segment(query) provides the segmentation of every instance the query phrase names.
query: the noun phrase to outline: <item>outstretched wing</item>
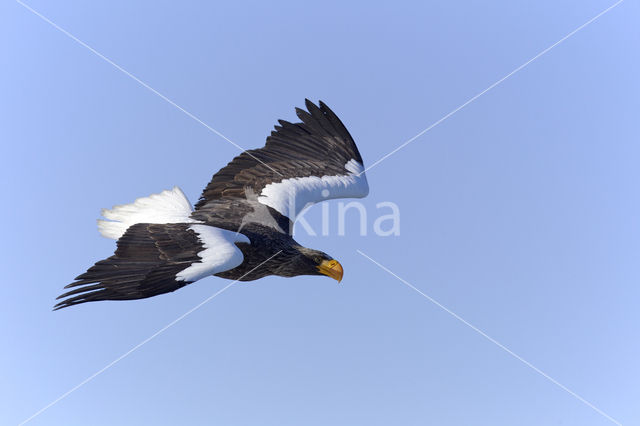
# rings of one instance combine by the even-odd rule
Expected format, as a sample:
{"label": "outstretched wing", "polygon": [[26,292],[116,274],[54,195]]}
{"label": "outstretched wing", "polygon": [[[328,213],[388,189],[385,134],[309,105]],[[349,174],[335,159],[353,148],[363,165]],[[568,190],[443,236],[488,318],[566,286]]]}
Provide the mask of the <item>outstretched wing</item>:
{"label": "outstretched wing", "polygon": [[213,176],[195,207],[197,211],[217,209],[223,199],[249,199],[254,193],[258,202],[273,209],[292,220],[307,206],[327,199],[344,198],[363,198],[369,193],[362,159],[353,139],[339,118],[321,100],[318,107],[306,99],[307,111],[296,108],[297,115],[302,122],[293,124],[282,119],[268,138],[263,148],[243,152]]}
{"label": "outstretched wing", "polygon": [[53,309],[57,309],[91,301],[140,299],[174,291],[206,276],[232,269],[243,262],[243,254],[234,242],[250,242],[246,236],[203,224],[183,223],[153,224],[145,223],[131,225],[117,241],[117,249],[113,256],[98,262],[85,273],[77,277],[75,281],[64,288],[74,288],[58,297],[61,301]]}

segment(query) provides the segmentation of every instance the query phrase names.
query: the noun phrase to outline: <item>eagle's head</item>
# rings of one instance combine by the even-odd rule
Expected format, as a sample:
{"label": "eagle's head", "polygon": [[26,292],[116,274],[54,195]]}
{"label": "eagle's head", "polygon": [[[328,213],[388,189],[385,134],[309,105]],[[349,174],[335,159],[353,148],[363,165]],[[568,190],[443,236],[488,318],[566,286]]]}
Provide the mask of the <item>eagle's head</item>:
{"label": "eagle's head", "polygon": [[340,282],[343,276],[343,269],[340,263],[324,252],[300,246],[296,246],[295,252],[291,253],[285,267],[279,271],[279,275],[287,276],[310,275],[325,275]]}

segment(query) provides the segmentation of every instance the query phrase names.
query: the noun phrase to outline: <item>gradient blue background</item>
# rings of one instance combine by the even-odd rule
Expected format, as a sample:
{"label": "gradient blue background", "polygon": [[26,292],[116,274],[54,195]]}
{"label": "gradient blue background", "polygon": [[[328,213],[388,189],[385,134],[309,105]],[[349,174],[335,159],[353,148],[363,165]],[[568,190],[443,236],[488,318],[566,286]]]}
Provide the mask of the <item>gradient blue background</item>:
{"label": "gradient blue background", "polygon": [[[346,236],[338,237],[334,220],[330,237],[298,235],[299,242],[332,253],[345,267],[343,286],[319,277],[269,278],[249,284],[239,283],[30,422],[34,425],[607,425],[612,423],[356,253],[359,248],[624,424],[640,424],[640,204],[639,199],[640,5],[629,0],[369,172],[369,232],[377,214],[375,203],[393,200],[401,209],[400,237],[359,236],[355,213]],[[17,424],[228,283],[211,277],[172,294],[140,301],[93,303],[53,313],[50,308],[63,286],[97,260],[111,255],[115,243],[99,236],[95,222],[101,209],[179,185],[194,202],[213,173],[239,153],[237,149],[14,2],[0,3],[0,119],[2,203],[2,307],[0,311],[0,424]],[[32,0],[28,4],[242,146],[259,148],[278,117],[291,120],[305,97],[325,100],[344,120],[370,164],[613,3],[609,1],[390,2],[386,4],[329,2],[49,2]],[[321,207],[315,206],[306,217],[319,228]]]}

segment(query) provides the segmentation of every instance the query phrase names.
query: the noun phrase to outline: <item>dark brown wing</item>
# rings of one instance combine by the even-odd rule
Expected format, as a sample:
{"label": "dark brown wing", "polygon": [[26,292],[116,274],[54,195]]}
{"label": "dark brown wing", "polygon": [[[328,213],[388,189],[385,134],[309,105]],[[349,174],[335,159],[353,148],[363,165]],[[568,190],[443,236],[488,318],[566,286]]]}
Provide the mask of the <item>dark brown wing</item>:
{"label": "dark brown wing", "polygon": [[[353,139],[339,118],[321,100],[318,107],[306,99],[307,111],[296,108],[297,115],[302,122],[295,123],[279,120],[279,124],[267,139],[266,144],[263,148],[243,152],[213,176],[195,207],[196,211],[215,207],[219,199],[240,198],[246,199],[253,193],[261,203],[267,196],[264,191],[268,185],[285,182],[290,184],[279,187],[275,186],[271,188],[271,203],[263,202],[293,220],[300,210],[299,206],[293,209],[282,208],[284,195],[277,192],[281,190],[293,191],[295,196],[302,197],[305,206],[325,199],[349,197],[365,197],[368,191],[362,158]],[[298,181],[306,185],[291,186]],[[247,194],[246,188],[251,189],[251,194]],[[301,182],[301,178],[311,178]]]}
{"label": "dark brown wing", "polygon": [[[242,253],[231,243],[207,234],[229,231],[221,231],[205,225],[188,223],[160,224],[139,223],[129,227],[117,242],[117,248],[113,256],[98,262],[73,282],[64,288],[74,288],[58,297],[63,300],[54,306],[54,310],[90,301],[140,299],[174,291],[205,276],[234,267],[242,262]],[[221,254],[209,260],[206,254],[206,250],[221,251]]]}

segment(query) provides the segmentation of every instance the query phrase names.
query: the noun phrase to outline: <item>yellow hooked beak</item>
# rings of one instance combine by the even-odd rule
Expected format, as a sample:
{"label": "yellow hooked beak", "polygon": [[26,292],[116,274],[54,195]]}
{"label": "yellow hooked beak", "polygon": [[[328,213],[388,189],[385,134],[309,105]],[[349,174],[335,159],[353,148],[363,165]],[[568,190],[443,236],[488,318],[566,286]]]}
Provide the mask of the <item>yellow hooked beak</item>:
{"label": "yellow hooked beak", "polygon": [[338,261],[334,260],[324,260],[317,268],[320,273],[328,276],[340,282],[343,276],[343,269],[341,265]]}

